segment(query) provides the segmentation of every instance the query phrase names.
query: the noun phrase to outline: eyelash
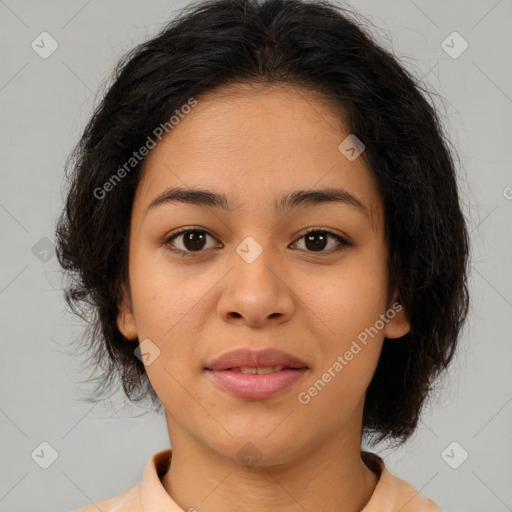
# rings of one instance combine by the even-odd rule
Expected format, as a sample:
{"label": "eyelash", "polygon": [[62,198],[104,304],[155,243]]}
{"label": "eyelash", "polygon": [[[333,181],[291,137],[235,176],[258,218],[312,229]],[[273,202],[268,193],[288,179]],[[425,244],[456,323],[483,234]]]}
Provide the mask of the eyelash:
{"label": "eyelash", "polygon": [[[203,233],[213,238],[216,238],[206,230],[195,227],[186,227],[170,236],[163,242],[169,251],[180,254],[184,257],[192,257],[195,255],[207,252],[207,250],[193,251],[186,251],[179,249],[172,248],[171,243],[174,239],[183,234],[188,232]],[[298,238],[296,243],[311,233],[323,233],[330,237],[334,238],[340,242],[341,246],[327,251],[305,251],[310,253],[327,256],[342,250],[344,247],[353,245],[338,234],[332,232],[318,227],[312,227],[307,230],[302,236]]]}

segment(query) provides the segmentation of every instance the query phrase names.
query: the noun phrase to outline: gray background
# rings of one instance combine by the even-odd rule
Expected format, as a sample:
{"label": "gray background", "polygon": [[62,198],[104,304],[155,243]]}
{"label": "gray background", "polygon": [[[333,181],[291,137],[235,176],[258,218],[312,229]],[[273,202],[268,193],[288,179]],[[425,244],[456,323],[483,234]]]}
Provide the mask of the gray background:
{"label": "gray background", "polygon": [[[95,406],[81,401],[81,357],[69,354],[69,341],[81,333],[81,321],[65,311],[58,264],[52,250],[55,223],[62,201],[63,167],[93,108],[99,88],[123,53],[157,32],[186,1],[89,0],[56,1],[0,0],[0,91],[2,147],[0,201],[1,246],[0,289],[1,348],[0,369],[0,511],[67,511],[120,493],[137,482],[149,457],[169,444],[164,418],[122,406],[122,396],[114,396],[112,402]],[[511,457],[512,393],[511,374],[512,345],[508,322],[512,314],[512,273],[510,269],[512,218],[512,176],[510,158],[512,98],[511,47],[512,2],[508,0],[456,1],[395,0],[378,2],[354,0],[349,4],[379,27],[378,39],[402,58],[402,63],[446,99],[440,107],[445,126],[461,157],[461,190],[473,245],[471,280],[472,308],[456,360],[426,410],[416,436],[393,454],[383,446],[381,452],[390,471],[412,483],[421,493],[432,498],[446,511],[512,510]],[[455,59],[446,53],[440,44],[455,30],[470,44],[467,50]],[[50,33],[60,46],[45,60],[30,45],[44,30]],[[44,442],[49,443],[59,456],[47,470],[40,467],[30,455]],[[453,52],[462,47],[455,39]],[[470,455],[463,463],[464,450]]]}

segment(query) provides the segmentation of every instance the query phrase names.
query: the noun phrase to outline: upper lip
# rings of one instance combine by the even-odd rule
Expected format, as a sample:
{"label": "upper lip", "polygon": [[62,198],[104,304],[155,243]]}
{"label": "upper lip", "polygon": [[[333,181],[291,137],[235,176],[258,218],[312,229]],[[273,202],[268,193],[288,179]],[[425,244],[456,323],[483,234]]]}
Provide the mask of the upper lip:
{"label": "upper lip", "polygon": [[225,353],[206,366],[206,369],[218,371],[232,368],[255,367],[261,367],[280,366],[292,368],[308,368],[305,362],[298,358],[290,354],[278,349],[266,349],[257,351],[246,349],[239,349]]}

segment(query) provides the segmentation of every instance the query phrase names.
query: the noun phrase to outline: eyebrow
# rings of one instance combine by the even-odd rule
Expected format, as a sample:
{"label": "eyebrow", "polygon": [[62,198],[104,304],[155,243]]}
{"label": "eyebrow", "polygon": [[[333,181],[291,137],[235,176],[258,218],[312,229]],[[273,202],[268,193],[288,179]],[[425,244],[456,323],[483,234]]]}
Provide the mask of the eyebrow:
{"label": "eyebrow", "polygon": [[[331,202],[341,203],[353,207],[371,220],[370,212],[367,207],[357,198],[344,189],[334,188],[324,188],[326,189],[303,190],[299,190],[286,194],[274,201],[274,209],[278,212],[302,206],[307,206],[318,205]],[[202,189],[188,189],[180,187],[173,187],[167,189],[153,199],[149,205],[145,208],[145,213],[154,208],[160,205],[172,203],[182,203],[216,208],[228,211],[233,211],[225,194]]]}

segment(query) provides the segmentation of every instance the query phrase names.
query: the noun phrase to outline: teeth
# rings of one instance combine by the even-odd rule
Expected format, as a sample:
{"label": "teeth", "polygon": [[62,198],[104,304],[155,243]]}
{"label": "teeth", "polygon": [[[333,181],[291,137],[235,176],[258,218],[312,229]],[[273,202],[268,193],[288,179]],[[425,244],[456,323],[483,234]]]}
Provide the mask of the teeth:
{"label": "teeth", "polygon": [[283,368],[283,366],[269,366],[267,367],[251,367],[233,368],[232,371],[238,371],[245,374],[267,374],[269,373],[281,371]]}

